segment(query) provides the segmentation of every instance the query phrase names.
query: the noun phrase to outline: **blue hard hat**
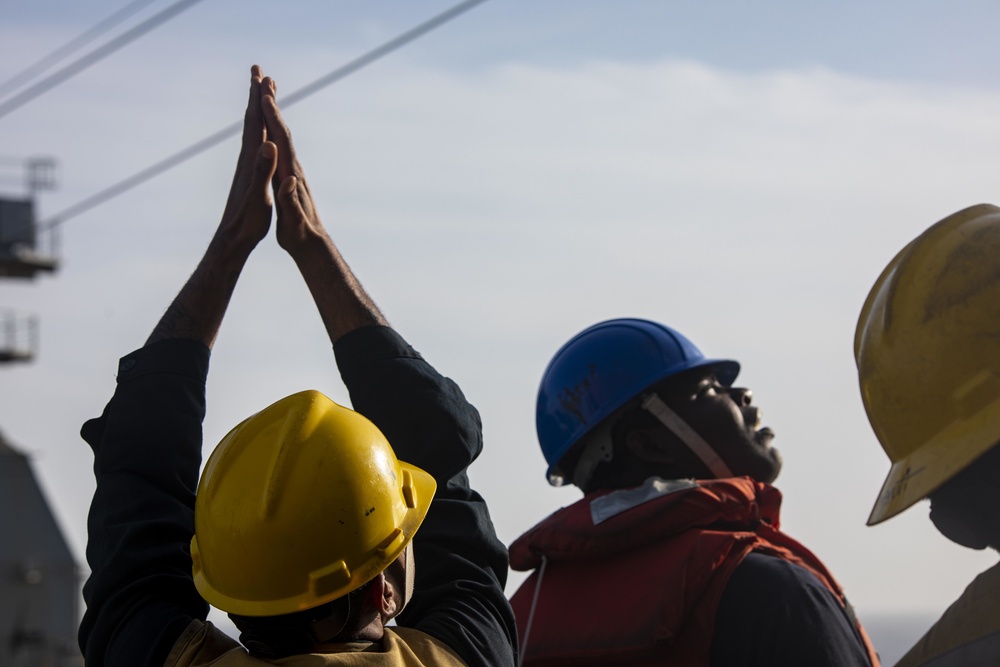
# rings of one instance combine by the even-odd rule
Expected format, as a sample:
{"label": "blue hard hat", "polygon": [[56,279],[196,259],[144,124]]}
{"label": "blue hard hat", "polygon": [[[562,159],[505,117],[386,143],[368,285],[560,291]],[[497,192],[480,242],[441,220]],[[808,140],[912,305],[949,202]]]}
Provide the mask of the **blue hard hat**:
{"label": "blue hard hat", "polygon": [[558,463],[577,442],[614,412],[662,380],[694,368],[712,367],[720,383],[729,387],[737,376],[740,368],[738,361],[707,359],[695,345],[676,330],[655,322],[633,318],[619,318],[598,323],[577,334],[557,352],[544,372],[538,394],[536,413],[536,428],[540,445],[548,465],[547,475],[550,483],[559,484],[564,472],[558,470]]}

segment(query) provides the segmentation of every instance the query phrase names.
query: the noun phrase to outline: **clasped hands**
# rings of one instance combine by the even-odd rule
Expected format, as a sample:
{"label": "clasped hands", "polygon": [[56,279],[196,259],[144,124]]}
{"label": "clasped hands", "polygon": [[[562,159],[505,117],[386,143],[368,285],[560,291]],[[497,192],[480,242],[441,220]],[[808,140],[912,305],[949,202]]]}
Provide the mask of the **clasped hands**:
{"label": "clasped hands", "polygon": [[270,226],[273,203],[272,189],[276,196],[277,210],[276,236],[279,245],[294,257],[313,242],[326,243],[329,239],[316,211],[312,196],[295,152],[290,133],[275,99],[276,85],[273,79],[263,76],[261,67],[254,65],[251,70],[251,83],[248,103],[244,119],[241,150],[219,231],[227,243],[243,248],[248,254],[266,235]]}

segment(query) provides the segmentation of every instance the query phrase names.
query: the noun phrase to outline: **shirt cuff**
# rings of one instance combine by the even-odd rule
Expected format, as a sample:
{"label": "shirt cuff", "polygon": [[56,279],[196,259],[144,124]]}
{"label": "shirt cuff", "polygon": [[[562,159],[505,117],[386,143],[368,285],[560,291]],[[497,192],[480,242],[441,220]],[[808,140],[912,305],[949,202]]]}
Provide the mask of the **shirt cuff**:
{"label": "shirt cuff", "polygon": [[333,346],[336,361],[343,377],[348,377],[372,362],[401,358],[424,359],[400,335],[388,326],[366,326],[354,330],[340,337]]}
{"label": "shirt cuff", "polygon": [[164,373],[190,377],[204,381],[207,377],[210,355],[210,349],[199,340],[177,338],[157,341],[126,355],[119,360],[117,379],[119,384],[137,379],[147,375]]}

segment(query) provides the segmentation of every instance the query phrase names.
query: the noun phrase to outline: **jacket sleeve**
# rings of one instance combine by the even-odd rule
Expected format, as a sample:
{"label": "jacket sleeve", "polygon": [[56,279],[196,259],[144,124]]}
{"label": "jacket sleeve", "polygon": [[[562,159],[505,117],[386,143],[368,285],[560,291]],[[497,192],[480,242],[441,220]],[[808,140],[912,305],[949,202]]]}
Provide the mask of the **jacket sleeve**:
{"label": "jacket sleeve", "polygon": [[172,339],[154,343],[120,359],[116,392],[100,417],[85,422],[80,434],[94,451],[94,471],[97,483],[88,518],[87,559],[92,572],[82,591],[87,607],[78,633],[87,665],[162,665],[173,643],[193,618],[205,619],[209,608],[193,586],[189,543],[194,531],[193,512],[199,471],[209,351],[200,341]]}
{"label": "jacket sleeve", "polygon": [[365,327],[346,334],[334,346],[338,365],[355,409],[376,424],[389,441],[399,459],[428,471],[439,485],[427,516],[414,539],[415,595],[397,621],[400,626],[416,628],[443,641],[471,665],[498,667],[515,664],[516,633],[513,615],[503,593],[508,567],[507,551],[497,537],[484,499],[470,487],[466,470],[482,449],[481,425],[478,413],[467,401],[456,384],[438,373],[393,330],[386,327]]}

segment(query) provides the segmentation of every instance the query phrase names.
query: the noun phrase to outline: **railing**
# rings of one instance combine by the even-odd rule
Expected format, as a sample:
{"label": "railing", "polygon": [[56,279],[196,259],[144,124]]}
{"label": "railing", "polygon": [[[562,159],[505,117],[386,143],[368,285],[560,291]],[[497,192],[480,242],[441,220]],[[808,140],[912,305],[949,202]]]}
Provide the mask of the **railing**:
{"label": "railing", "polygon": [[10,310],[0,311],[0,363],[21,362],[31,361],[37,355],[39,344],[39,328],[37,315],[20,315]]}

